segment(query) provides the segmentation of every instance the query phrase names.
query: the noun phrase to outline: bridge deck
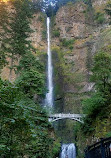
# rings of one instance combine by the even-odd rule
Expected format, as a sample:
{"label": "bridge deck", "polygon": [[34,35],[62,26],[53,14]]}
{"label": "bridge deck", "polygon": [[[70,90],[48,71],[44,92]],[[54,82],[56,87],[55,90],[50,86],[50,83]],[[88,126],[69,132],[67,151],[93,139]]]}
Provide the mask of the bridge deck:
{"label": "bridge deck", "polygon": [[67,114],[59,113],[61,114],[52,114],[49,116],[49,120],[50,122],[54,122],[62,119],[70,119],[81,122],[82,123],[83,123],[82,118],[86,115],[82,114],[69,114],[71,113]]}
{"label": "bridge deck", "polygon": [[52,114],[48,117],[51,118],[75,118],[73,117],[77,118],[80,117],[78,118],[83,117],[86,115],[82,114],[69,114],[71,113],[67,114],[63,114],[61,113],[59,114]]}

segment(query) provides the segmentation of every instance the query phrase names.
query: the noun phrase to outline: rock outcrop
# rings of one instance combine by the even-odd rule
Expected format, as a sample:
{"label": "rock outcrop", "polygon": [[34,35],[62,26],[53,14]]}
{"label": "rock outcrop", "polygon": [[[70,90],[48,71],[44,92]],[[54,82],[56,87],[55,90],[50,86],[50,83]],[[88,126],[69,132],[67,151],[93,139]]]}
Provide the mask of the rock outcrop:
{"label": "rock outcrop", "polygon": [[[58,111],[66,113],[82,113],[82,103],[83,99],[89,97],[93,90],[94,84],[90,82],[91,69],[93,64],[93,58],[96,53],[102,49],[104,50],[108,45],[111,46],[111,27],[108,23],[108,17],[105,12],[104,9],[108,1],[109,0],[99,0],[101,1],[92,0],[92,3],[89,5],[82,2],[70,3],[60,8],[56,15],[55,20],[55,24],[53,30],[59,30],[60,36],[52,39],[52,45],[54,56],[54,58],[57,57],[54,64],[55,69],[55,84],[57,87],[55,91],[55,98],[62,98],[59,103],[55,102]],[[74,138],[73,132],[71,132],[75,123],[70,121],[66,120],[68,121],[59,124],[59,134],[63,140],[68,140]],[[71,40],[75,41],[71,45],[69,44]],[[101,18],[97,17],[101,14]],[[66,43],[62,42],[66,41]],[[62,111],[61,109],[62,106]],[[67,136],[68,135],[68,139]]]}
{"label": "rock outcrop", "polygon": [[[65,61],[65,65],[71,63],[69,69],[63,71],[68,71],[69,76],[66,73],[65,77],[68,77],[68,81],[64,81],[64,94],[65,98],[64,102],[65,106],[64,107],[68,110],[69,108],[69,112],[80,112],[81,110],[81,101],[83,97],[84,99],[84,94],[89,93],[93,88],[94,83],[90,83],[90,76],[91,72],[90,71],[92,66],[92,62],[94,54],[98,52],[101,48],[109,44],[109,40],[104,39],[103,33],[104,34],[109,30],[111,29],[107,22],[107,19],[101,23],[95,20],[95,15],[98,11],[98,7],[99,8],[99,12],[103,13],[106,18],[106,15],[104,11],[105,5],[107,4],[108,0],[102,1],[104,0],[97,1],[93,0],[91,6],[86,4],[82,2],[72,3],[67,4],[67,5],[60,8],[56,15],[55,22],[56,24],[54,29],[56,29],[60,31],[60,36],[58,41],[57,43],[57,38],[53,39],[53,46],[58,45],[63,52],[63,57]],[[75,43],[71,46],[74,48],[70,50],[66,45],[66,48],[62,47],[61,44],[62,39],[69,40],[73,39]],[[74,98],[78,96],[78,95],[83,96],[78,98],[78,100],[74,101]],[[111,37],[106,36],[104,37],[109,38]],[[75,107],[79,105],[79,108]],[[65,69],[65,67],[62,68]],[[66,52],[69,51],[68,53]],[[75,110],[78,109],[77,111]]]}

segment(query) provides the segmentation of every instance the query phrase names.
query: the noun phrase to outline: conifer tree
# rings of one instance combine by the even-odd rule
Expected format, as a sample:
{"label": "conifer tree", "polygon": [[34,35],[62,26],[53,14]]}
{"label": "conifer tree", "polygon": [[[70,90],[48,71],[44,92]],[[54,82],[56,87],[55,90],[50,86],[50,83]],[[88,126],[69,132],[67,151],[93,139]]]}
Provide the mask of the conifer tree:
{"label": "conifer tree", "polygon": [[7,38],[8,24],[8,16],[7,7],[5,3],[6,2],[4,2],[1,0],[0,1],[0,71],[6,63],[6,52]]}
{"label": "conifer tree", "polygon": [[92,77],[92,81],[94,81],[96,85],[96,87],[99,91],[103,92],[108,91],[110,86],[111,86],[111,56],[109,54],[102,52],[98,53],[94,58],[94,65],[92,69],[93,74]]}
{"label": "conifer tree", "polygon": [[12,12],[11,12],[9,28],[10,28],[9,34],[9,46],[8,48],[9,56],[11,59],[10,70],[9,79],[11,82],[12,71],[15,67],[14,66],[14,61],[21,56],[22,56],[27,53],[32,49],[31,42],[29,39],[30,35],[32,31],[30,28],[30,26],[32,15],[31,5],[29,1],[27,0],[15,0],[11,2],[11,4],[13,7],[14,8]]}

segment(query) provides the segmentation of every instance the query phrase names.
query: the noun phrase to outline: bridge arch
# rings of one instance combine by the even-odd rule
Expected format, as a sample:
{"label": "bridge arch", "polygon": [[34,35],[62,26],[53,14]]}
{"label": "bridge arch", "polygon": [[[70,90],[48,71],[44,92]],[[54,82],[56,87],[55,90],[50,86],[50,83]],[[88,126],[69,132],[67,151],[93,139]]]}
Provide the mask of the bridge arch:
{"label": "bridge arch", "polygon": [[52,122],[54,122],[65,119],[68,119],[80,122],[80,123],[84,123],[83,122],[82,118],[85,116],[81,114],[53,114],[55,115],[50,115],[49,117],[49,121]]}
{"label": "bridge arch", "polygon": [[50,122],[55,122],[60,120],[67,119],[74,120],[78,122],[82,123],[84,122],[79,119],[71,118],[56,118],[58,119],[54,119]]}

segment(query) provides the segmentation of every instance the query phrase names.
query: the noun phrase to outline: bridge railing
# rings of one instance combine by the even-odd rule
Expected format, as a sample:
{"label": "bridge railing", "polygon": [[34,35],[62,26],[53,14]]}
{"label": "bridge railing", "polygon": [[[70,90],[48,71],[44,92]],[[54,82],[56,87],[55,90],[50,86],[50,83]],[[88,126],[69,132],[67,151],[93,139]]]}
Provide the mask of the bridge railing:
{"label": "bridge railing", "polygon": [[67,117],[69,118],[74,117],[84,117],[86,115],[82,114],[69,114],[71,113],[67,114],[63,114],[61,113],[59,114],[53,114],[49,116],[50,118],[53,117],[62,117],[60,118],[64,117],[62,118]]}
{"label": "bridge railing", "polygon": [[111,137],[105,139],[101,139],[101,141],[91,146],[88,146],[85,151],[85,158],[111,158]]}

